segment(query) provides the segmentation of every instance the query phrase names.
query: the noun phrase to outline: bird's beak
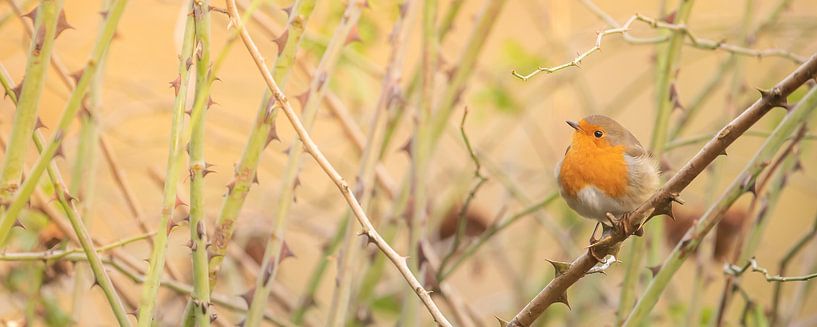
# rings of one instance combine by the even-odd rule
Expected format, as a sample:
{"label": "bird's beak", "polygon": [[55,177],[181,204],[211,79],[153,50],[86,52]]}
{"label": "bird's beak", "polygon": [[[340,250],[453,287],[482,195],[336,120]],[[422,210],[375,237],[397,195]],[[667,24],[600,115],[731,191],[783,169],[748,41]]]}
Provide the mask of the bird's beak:
{"label": "bird's beak", "polygon": [[582,130],[581,129],[578,123],[574,121],[566,121],[567,124],[574,129],[578,131],[578,130]]}

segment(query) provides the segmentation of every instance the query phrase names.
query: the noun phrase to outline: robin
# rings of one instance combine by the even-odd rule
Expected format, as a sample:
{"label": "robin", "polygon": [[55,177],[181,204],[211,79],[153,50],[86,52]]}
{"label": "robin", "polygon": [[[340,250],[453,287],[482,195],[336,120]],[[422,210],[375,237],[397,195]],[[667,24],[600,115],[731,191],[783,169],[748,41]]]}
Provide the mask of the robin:
{"label": "robin", "polygon": [[[571,145],[567,149],[562,160],[558,163],[555,170],[561,195],[566,200],[567,204],[581,216],[598,221],[597,225],[608,223],[614,227],[624,219],[614,221],[610,217],[623,217],[648,199],[658,186],[659,174],[657,163],[640,143],[627,129],[611,118],[603,115],[589,115],[578,122],[570,121],[565,122],[574,129]],[[595,243],[595,230],[590,242]],[[627,228],[626,224],[622,224],[616,228]]]}

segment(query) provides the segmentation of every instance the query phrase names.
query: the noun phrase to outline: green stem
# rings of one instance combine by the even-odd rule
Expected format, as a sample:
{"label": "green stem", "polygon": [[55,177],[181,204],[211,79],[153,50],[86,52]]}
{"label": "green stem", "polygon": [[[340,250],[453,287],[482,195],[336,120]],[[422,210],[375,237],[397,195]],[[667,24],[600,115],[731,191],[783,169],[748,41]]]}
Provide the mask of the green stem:
{"label": "green stem", "polygon": [[[656,88],[656,119],[649,148],[656,160],[661,160],[665,143],[668,137],[669,119],[675,103],[669,98],[676,95],[672,94],[675,73],[677,69],[684,40],[686,36],[684,32],[678,31],[672,31],[668,45],[663,50],[659,56],[657,69],[658,77]],[[617,326],[623,322],[636,300],[635,293],[638,287],[639,276],[644,271],[640,267],[646,248],[647,243],[642,238],[632,242],[625,258],[625,274],[623,279],[616,318]],[[694,0],[681,0],[676,11],[676,19],[680,24],[684,24],[688,21]],[[663,244],[662,230],[650,234],[651,252],[659,252]],[[649,265],[658,263],[652,262],[656,255],[650,255]],[[655,228],[662,229],[657,224]]]}
{"label": "green stem", "polygon": [[166,167],[166,175],[163,188],[161,215],[156,235],[153,240],[154,244],[142,290],[137,321],[139,327],[148,327],[152,325],[154,317],[156,300],[160,283],[161,272],[164,268],[169,233],[172,229],[171,224],[176,203],[177,189],[181,167],[182,147],[182,133],[184,121],[184,113],[188,91],[190,71],[187,61],[192,59],[194,30],[193,17],[188,15],[182,42],[182,46],[178,66],[178,79],[173,82],[177,91],[173,105]]}
{"label": "green stem", "polygon": [[[438,35],[436,30],[437,0],[428,0],[423,3],[422,25],[421,70],[419,104],[414,121],[414,132],[412,138],[410,184],[412,199],[412,215],[409,222],[409,238],[408,247],[409,267],[420,276],[419,280],[423,284],[424,274],[421,270],[419,254],[420,241],[424,237],[427,222],[428,194],[428,174],[431,151],[432,138],[431,131],[431,119],[433,110],[434,80],[437,69],[437,57],[439,53]],[[418,303],[411,300],[414,290],[405,290],[400,326],[414,326],[418,325],[417,316]]]}
{"label": "green stem", "polygon": [[[281,103],[275,103],[269,107],[265,106],[263,113],[259,110],[259,116],[264,116],[263,124],[249,137],[253,140],[248,142],[238,168],[234,186],[223,206],[217,222],[213,247],[215,255],[210,262],[211,279],[217,274],[233,232],[235,223],[247,192],[251,183],[255,178],[255,170],[258,164],[258,158],[270,135],[274,122],[275,114]],[[311,14],[314,5],[311,1],[292,8],[301,11],[301,15],[293,15],[289,24],[291,28],[288,32],[287,42],[282,51],[280,57],[284,60],[292,60],[297,52],[304,25]],[[283,201],[284,193],[291,191],[297,175],[293,173],[290,179],[286,179],[290,184],[289,191],[282,187],[282,193],[279,197],[278,211],[285,210],[280,205],[289,206],[292,198],[291,193]],[[275,70],[275,77],[284,85],[293,65],[289,65]],[[290,153],[302,153],[299,144],[295,140],[290,148]],[[316,97],[313,87],[318,79],[315,78],[310,89],[310,99]],[[317,104],[312,104],[312,111],[317,111]],[[306,115],[306,105],[303,113]],[[265,257],[264,261],[270,259]],[[264,273],[258,275],[263,277]]]}
{"label": "green stem", "polygon": [[447,125],[455,104],[459,101],[460,97],[464,91],[467,82],[475,69],[478,57],[489,36],[492,29],[506,1],[504,0],[490,0],[484,9],[458,61],[459,65],[453,75],[439,102],[435,105],[434,114],[430,117],[431,123],[431,138],[435,144]]}
{"label": "green stem", "polygon": [[[127,0],[118,0],[112,4],[103,28],[98,38],[90,59],[87,63],[85,70],[71,95],[61,118],[51,137],[31,171],[15,196],[13,202],[8,206],[7,211],[0,221],[0,245],[5,238],[14,220],[25,205],[43,173],[60,146],[65,133],[79,110],[99,63],[107,52],[119,21],[124,10]],[[6,153],[13,154],[22,153],[22,151],[10,151]],[[20,126],[15,123],[15,128]]]}
{"label": "green stem", "polygon": [[[668,138],[668,130],[670,114],[673,108],[673,104],[670,98],[673,78],[678,65],[681,49],[686,36],[685,32],[679,31],[672,31],[669,43],[664,50],[663,56],[660,56],[658,66],[658,79],[656,88],[657,92],[656,96],[657,110],[655,125],[649,148],[653,151],[653,155],[657,158],[661,158],[663,153],[661,145],[665,144]],[[688,20],[694,0],[681,0],[675,15],[677,21],[681,24],[685,24]]]}
{"label": "green stem", "polygon": [[756,155],[747,165],[741,174],[734,180],[732,184],[687,233],[664,262],[659,272],[651,282],[630,314],[624,326],[639,326],[647,317],[675,273],[690,254],[694,253],[703,238],[720,220],[727,209],[743,194],[749,191],[755,180],[765,167],[764,162],[770,160],[792,132],[798,127],[817,105],[817,88],[812,88],[796,107],[788,114],[762,146]]}
{"label": "green stem", "polygon": [[[463,0],[453,0],[447,9],[443,19],[438,28],[438,37],[439,43],[442,43],[453,27],[453,23],[461,11]],[[385,131],[384,139],[379,152],[381,157],[384,155],[386,150],[390,144],[393,136],[405,113],[407,106],[403,105],[396,108],[395,112],[388,120]],[[404,99],[412,99],[420,85],[420,81],[422,74],[422,66],[417,66],[404,94]]]}
{"label": "green stem", "polygon": [[[270,92],[265,90],[264,99],[271,104],[259,109],[256,126],[260,127],[255,129],[250,137],[236,175],[235,189],[241,187],[246,188],[240,191],[241,201],[235,210],[222,217],[237,216],[241,204],[248,190],[258,164],[258,159],[267,142],[271,141],[270,136],[278,136],[268,133],[276,133],[272,128],[279,104],[273,106]],[[273,231],[274,235],[267,242],[260,272],[257,277],[254,291],[245,322],[245,326],[258,326],[261,322],[269,294],[273,286],[279,265],[282,259],[281,254],[283,248],[284,232],[284,216],[279,216]],[[274,65],[276,79],[285,86],[293,66],[295,56],[299,47],[304,31],[304,27],[311,15],[315,6],[315,0],[298,0],[292,5],[286,31],[287,35],[286,44],[280,50],[280,54]],[[227,199],[233,195],[232,189]],[[285,201],[289,204],[290,198]],[[228,208],[227,202],[224,208]]]}
{"label": "green stem", "polygon": [[210,286],[208,268],[208,256],[207,249],[208,245],[204,209],[204,177],[209,172],[204,153],[205,129],[205,117],[210,105],[210,89],[212,77],[210,54],[210,19],[209,0],[193,1],[191,10],[193,14],[193,23],[195,31],[193,51],[193,55],[196,67],[196,84],[194,100],[190,118],[191,130],[190,142],[188,146],[190,186],[190,243],[192,252],[194,291],[192,295],[192,304],[191,309],[197,326],[202,327],[210,326],[210,315],[208,311],[210,304]]}
{"label": "green stem", "polygon": [[329,255],[336,252],[345,236],[348,225],[346,221],[354,218],[347,214],[344,218],[340,220],[339,226],[336,230],[335,234],[329,242],[324,247],[318,263],[310,276],[308,280],[306,289],[303,294],[296,309],[293,311],[291,321],[297,325],[303,325],[306,312],[315,305],[315,295],[322,279],[323,274],[326,272],[329,262]]}
{"label": "green stem", "polygon": [[48,63],[51,57],[54,41],[58,31],[58,17],[62,7],[63,1],[59,0],[48,0],[42,2],[37,11],[34,29],[43,33],[35,33],[36,37],[32,39],[25,71],[25,82],[21,87],[19,97],[4,83],[7,93],[17,104],[9,140],[6,146],[5,156],[0,174],[0,248],[2,248],[11,228],[17,217],[17,213],[7,214],[11,202],[18,193],[19,181],[22,175],[23,167],[28,150],[27,142],[31,139],[37,118],[40,98],[46,79]]}
{"label": "green stem", "polygon": [[[780,261],[778,271],[780,275],[784,275],[786,272],[789,264],[794,257],[804,248],[806,244],[817,236],[817,215],[810,230],[797,241],[786,253]],[[771,313],[770,312],[771,325],[776,326],[775,322],[781,319],[779,315],[780,309],[780,302],[782,293],[783,283],[775,283],[774,288]]]}
{"label": "green stem", "polygon": [[[68,219],[73,228],[87,258],[95,279],[95,283],[99,285],[102,289],[120,326],[129,326],[130,324],[127,318],[127,314],[121,301],[107,273],[104,269],[102,262],[93,244],[93,241],[84,224],[82,218],[78,212],[75,204],[76,200],[71,197],[55,163],[51,162],[47,168],[48,174],[54,186],[57,199],[59,203],[65,212]],[[35,143],[38,149],[42,149],[44,141],[38,130],[35,133]]]}
{"label": "green stem", "polygon": [[[70,192],[78,195],[82,200],[79,211],[82,217],[91,217],[96,180],[97,158],[96,145],[99,139],[98,122],[94,114],[100,106],[102,95],[102,80],[104,68],[107,61],[104,56],[100,63],[100,67],[92,80],[87,101],[88,109],[80,113],[80,126],[79,139],[77,143],[76,158],[72,168]],[[77,266],[74,277],[74,286],[70,308],[73,320],[80,323],[84,297],[89,287],[86,280],[89,273],[86,266]],[[102,7],[105,11],[110,7],[111,1],[105,0]],[[89,221],[87,219],[83,222],[88,226]],[[52,59],[58,58],[55,52]],[[58,70],[61,76],[63,71]]]}

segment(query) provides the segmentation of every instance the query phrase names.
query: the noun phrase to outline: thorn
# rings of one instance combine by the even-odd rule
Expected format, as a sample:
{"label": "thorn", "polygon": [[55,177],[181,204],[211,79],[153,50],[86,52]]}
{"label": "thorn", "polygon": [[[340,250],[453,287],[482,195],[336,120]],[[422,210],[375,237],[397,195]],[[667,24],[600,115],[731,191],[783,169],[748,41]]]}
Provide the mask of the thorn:
{"label": "thorn", "polygon": [[79,81],[84,73],[84,69],[80,69],[78,70],[73,72],[68,75],[75,81],[75,83],[79,83]]}
{"label": "thorn", "polygon": [[178,208],[180,206],[188,206],[187,202],[186,204],[177,194],[176,198],[174,208]]}
{"label": "thorn", "polygon": [[292,13],[292,6],[290,6],[282,8],[282,12],[283,11],[288,15],[286,16],[290,16]]}
{"label": "thorn", "polygon": [[23,83],[24,81],[23,79],[18,85],[12,88],[12,92],[13,92],[17,100],[19,101],[21,95]]}
{"label": "thorn", "polygon": [[301,186],[301,182],[299,176],[296,176],[293,185],[293,193],[295,193],[298,187]]}
{"label": "thorn", "polygon": [[361,231],[363,232],[358,233],[358,236],[365,236],[367,240],[367,244],[376,244],[376,242],[374,238],[371,234],[372,233],[365,231]]}
{"label": "thorn", "polygon": [[37,12],[38,8],[39,10],[39,6],[38,6],[34,8],[29,12],[27,13],[22,15],[22,17],[30,18],[32,25],[36,22]]}
{"label": "thorn", "polygon": [[109,14],[109,10],[106,10],[102,11],[98,12],[98,13],[103,19],[107,19],[107,18]]}
{"label": "thorn", "polygon": [[228,192],[228,194],[232,193],[233,190],[235,186],[235,181],[234,179],[227,183],[226,185]]}
{"label": "thorn", "polygon": [[[660,201],[655,207],[650,217],[661,215],[666,215],[670,217],[674,220],[675,219],[672,212],[672,204],[673,200],[670,198],[665,201]],[[641,224],[643,226],[646,221]]]}
{"label": "thorn", "polygon": [[[185,110],[184,113],[185,114],[189,117],[192,117],[192,107],[191,109]],[[187,150],[188,156],[190,152],[189,151],[189,142],[187,146]]]}
{"label": "thorn", "polygon": [[215,104],[217,105],[218,103],[213,100],[211,96],[209,96],[208,99],[208,101],[206,105],[209,110],[210,106],[214,105]]}
{"label": "thorn", "polygon": [[246,302],[248,309],[251,304],[254,297],[254,292],[255,294],[256,287],[252,287],[254,288],[249,289],[244,293],[239,296]]}
{"label": "thorn", "polygon": [[218,317],[216,313],[215,312],[211,312],[210,317],[210,321],[211,323],[215,321]]}
{"label": "thorn", "polygon": [[35,130],[42,128],[46,128],[47,130],[47,127],[42,121],[39,116],[37,119],[35,125]]}
{"label": "thorn", "polygon": [[259,178],[258,180],[258,175],[257,170],[255,174],[256,175],[254,175],[252,183],[257,184],[255,185],[260,185]]}
{"label": "thorn", "polygon": [[677,193],[671,193],[670,195],[670,199],[674,202],[679,203],[677,204],[684,205],[685,203],[685,201],[681,199],[680,199],[679,195],[681,194]]}
{"label": "thorn", "polygon": [[672,108],[674,109],[685,110],[685,108],[680,102],[680,97],[679,97],[675,83],[670,84],[669,100],[673,106]]}
{"label": "thorn", "polygon": [[289,34],[289,29],[287,29],[273,41],[277,46],[277,52],[279,56],[280,56],[284,49],[287,43]]}
{"label": "thorn", "polygon": [[70,202],[77,201],[77,198],[76,198],[70,194],[67,190],[64,190],[63,193],[64,198],[70,203]]}
{"label": "thorn", "polygon": [[804,169],[801,160],[798,158],[794,165],[792,169],[793,172],[803,171]]}
{"label": "thorn", "polygon": [[662,267],[660,263],[659,265],[651,266],[646,268],[651,272],[653,278],[654,279]]}
{"label": "thorn", "polygon": [[298,100],[302,107],[304,107],[306,104],[309,98],[310,91],[308,90],[303,93],[295,97]]}
{"label": "thorn", "polygon": [[21,222],[19,219],[15,219],[14,223],[13,223],[12,227],[18,227],[25,230],[27,229]]}
{"label": "thorn", "polygon": [[55,38],[59,37],[60,34],[67,29],[74,29],[74,27],[70,25],[67,21],[66,17],[65,12],[64,10],[61,10],[58,17],[58,20],[56,28]]}
{"label": "thorn", "polygon": [[273,270],[275,265],[274,261],[269,264],[268,264],[266,268],[263,272],[263,283],[264,285],[268,284],[269,280],[271,279]]}
{"label": "thorn", "polygon": [[361,41],[360,35],[357,27],[355,26],[354,26],[349,33],[346,38],[344,45],[349,45],[350,43],[359,42]]}
{"label": "thorn", "polygon": [[556,302],[559,302],[565,304],[568,308],[572,310],[571,306],[570,306],[566,292],[564,293],[562,293],[556,300]]}
{"label": "thorn", "polygon": [[412,150],[413,144],[412,146],[413,141],[412,138],[409,138],[409,139],[403,146],[398,149],[402,151],[403,151],[410,157],[414,156],[413,155],[413,151]]}
{"label": "thorn", "polygon": [[169,82],[170,86],[170,87],[174,89],[174,95],[178,96],[179,93],[181,78],[179,73],[176,78],[173,81]]}
{"label": "thorn", "polygon": [[281,246],[281,250],[280,250],[278,263],[280,264],[282,261],[288,258],[296,258],[296,256],[289,246],[288,245],[286,241],[283,241]]}
{"label": "thorn", "polygon": [[196,231],[198,239],[203,240],[206,236],[205,226],[203,221],[198,221],[196,228]]}
{"label": "thorn", "polygon": [[741,183],[741,187],[745,192],[749,192],[757,196],[756,181],[757,180],[750,175],[747,175]]}
{"label": "thorn", "polygon": [[267,136],[264,147],[267,147],[273,140],[277,140],[280,141],[280,139],[277,133],[277,130],[275,126],[275,123],[273,122]]}
{"label": "thorn", "polygon": [[53,156],[54,158],[61,157],[65,160],[65,156],[63,144],[60,142],[58,145],[57,149],[54,154]]}
{"label": "thorn", "polygon": [[721,155],[726,156],[728,155],[725,149],[724,149],[718,154]]}
{"label": "thorn", "polygon": [[571,267],[571,263],[562,262],[546,259],[544,260],[548,261],[554,267],[555,271],[555,277],[557,277],[561,275]]}
{"label": "thorn", "polygon": [[189,71],[193,63],[192,58],[193,57],[188,57],[185,63],[186,67],[185,69]]}
{"label": "thorn", "polygon": [[190,215],[189,215],[185,216],[185,217],[180,220],[183,221],[184,221],[188,223],[189,224],[191,218]]}
{"label": "thorn", "polygon": [[98,279],[96,278],[95,277],[93,282],[89,288],[90,289],[91,289],[96,286],[101,286]]}

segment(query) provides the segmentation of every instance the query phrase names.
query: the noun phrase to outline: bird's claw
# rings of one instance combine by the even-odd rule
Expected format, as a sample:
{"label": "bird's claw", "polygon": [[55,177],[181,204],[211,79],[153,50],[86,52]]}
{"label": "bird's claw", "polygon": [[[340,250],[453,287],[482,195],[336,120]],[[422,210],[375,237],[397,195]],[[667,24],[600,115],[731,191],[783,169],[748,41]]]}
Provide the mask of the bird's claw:
{"label": "bird's claw", "polygon": [[628,235],[635,234],[639,236],[643,236],[643,229],[641,225],[633,232],[632,228],[629,223],[629,219],[630,213],[625,211],[619,218],[615,217],[612,213],[607,213],[606,216],[607,219],[610,223],[614,231],[622,234],[620,235]]}

